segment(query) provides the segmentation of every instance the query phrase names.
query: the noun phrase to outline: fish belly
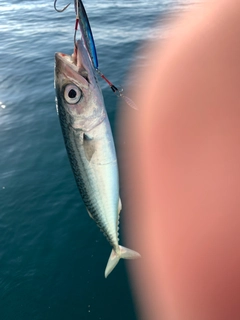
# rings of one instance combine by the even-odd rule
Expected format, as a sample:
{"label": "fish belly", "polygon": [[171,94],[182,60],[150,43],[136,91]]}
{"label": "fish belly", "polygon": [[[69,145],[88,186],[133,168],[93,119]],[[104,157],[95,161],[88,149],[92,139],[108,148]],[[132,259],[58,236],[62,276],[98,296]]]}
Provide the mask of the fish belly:
{"label": "fish belly", "polygon": [[69,125],[62,125],[63,133],[66,147],[76,182],[85,205],[90,215],[104,234],[111,245],[114,249],[118,249],[118,224],[119,184],[117,160],[111,131],[107,117],[101,123],[90,131],[85,133],[80,130],[76,130]]}

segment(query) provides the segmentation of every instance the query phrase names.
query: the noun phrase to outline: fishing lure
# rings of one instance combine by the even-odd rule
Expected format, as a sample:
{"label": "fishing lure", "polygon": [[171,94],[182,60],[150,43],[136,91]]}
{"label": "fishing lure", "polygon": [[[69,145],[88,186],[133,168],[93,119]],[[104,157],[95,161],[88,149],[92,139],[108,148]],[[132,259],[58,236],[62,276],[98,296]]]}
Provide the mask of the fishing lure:
{"label": "fishing lure", "polygon": [[[92,62],[94,68],[98,74],[110,87],[114,94],[121,98],[133,109],[137,110],[135,103],[128,97],[123,94],[123,89],[117,87],[101,72],[99,68],[96,48],[91,28],[89,20],[85,9],[83,4],[81,0],[76,0],[74,1],[76,16],[75,27],[74,38],[74,42],[76,45],[76,38],[78,27],[79,26],[82,36],[85,45]],[[66,5],[63,9],[59,10],[56,7],[57,0],[54,0],[54,7],[56,11],[61,12],[65,11],[69,7],[70,3]]]}

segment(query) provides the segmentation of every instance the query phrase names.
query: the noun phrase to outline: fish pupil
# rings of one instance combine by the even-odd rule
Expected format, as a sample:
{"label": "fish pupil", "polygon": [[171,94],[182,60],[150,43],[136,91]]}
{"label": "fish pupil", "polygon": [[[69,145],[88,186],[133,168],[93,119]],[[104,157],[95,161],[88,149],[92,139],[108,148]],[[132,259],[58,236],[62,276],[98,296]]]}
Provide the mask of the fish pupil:
{"label": "fish pupil", "polygon": [[71,89],[68,94],[69,98],[75,98],[77,94],[75,90],[73,89]]}

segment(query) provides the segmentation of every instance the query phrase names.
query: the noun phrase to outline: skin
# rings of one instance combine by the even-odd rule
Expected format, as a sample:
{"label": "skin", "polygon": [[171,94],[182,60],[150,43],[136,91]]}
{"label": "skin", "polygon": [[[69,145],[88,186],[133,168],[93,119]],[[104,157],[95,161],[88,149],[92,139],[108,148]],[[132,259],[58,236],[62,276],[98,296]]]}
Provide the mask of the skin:
{"label": "skin", "polygon": [[126,211],[124,222],[128,243],[142,254],[142,259],[129,267],[139,318],[143,320],[236,320],[240,319],[240,253],[239,246],[240,224],[240,73],[240,1],[218,0],[195,6],[172,23],[172,32],[166,43],[159,42],[152,47],[148,47],[144,53],[147,57],[148,68],[134,71],[136,79],[142,79],[130,93],[139,109],[137,113],[126,107],[122,114],[121,139],[126,141],[125,153],[129,163],[122,164],[124,189],[127,195],[124,200]]}

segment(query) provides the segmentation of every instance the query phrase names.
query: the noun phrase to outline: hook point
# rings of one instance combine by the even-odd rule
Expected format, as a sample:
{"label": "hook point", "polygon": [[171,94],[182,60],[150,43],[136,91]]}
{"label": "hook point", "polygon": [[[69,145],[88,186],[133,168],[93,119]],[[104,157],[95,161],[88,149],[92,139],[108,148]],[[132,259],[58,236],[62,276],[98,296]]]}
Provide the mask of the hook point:
{"label": "hook point", "polygon": [[67,4],[63,9],[57,9],[56,5],[57,1],[58,0],[55,0],[54,3],[54,9],[58,12],[62,12],[66,10],[71,3]]}

